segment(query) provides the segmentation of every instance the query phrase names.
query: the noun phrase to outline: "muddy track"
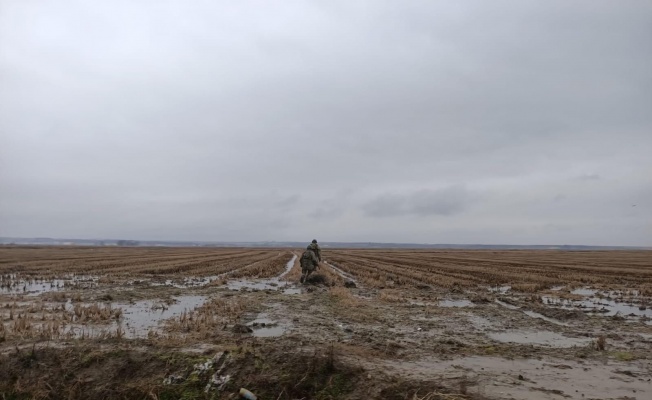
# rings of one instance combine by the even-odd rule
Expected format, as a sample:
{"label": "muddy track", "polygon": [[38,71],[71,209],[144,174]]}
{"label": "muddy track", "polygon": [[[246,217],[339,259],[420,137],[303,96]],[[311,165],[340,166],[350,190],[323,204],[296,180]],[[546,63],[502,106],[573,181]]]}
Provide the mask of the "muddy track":
{"label": "muddy track", "polygon": [[358,281],[354,276],[350,274],[345,272],[334,264],[331,264],[327,262],[323,263],[334,272],[345,280],[354,282],[356,285],[361,287],[360,283]]}

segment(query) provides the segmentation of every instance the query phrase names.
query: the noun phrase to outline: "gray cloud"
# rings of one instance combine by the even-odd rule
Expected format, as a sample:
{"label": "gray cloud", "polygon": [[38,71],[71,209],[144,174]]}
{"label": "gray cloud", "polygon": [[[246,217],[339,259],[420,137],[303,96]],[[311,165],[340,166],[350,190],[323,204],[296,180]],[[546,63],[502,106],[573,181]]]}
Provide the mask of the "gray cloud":
{"label": "gray cloud", "polygon": [[594,174],[583,174],[575,178],[579,181],[597,181],[603,179],[600,175],[596,174],[592,173]]}
{"label": "gray cloud", "polygon": [[409,213],[405,208],[406,199],[402,196],[398,195],[385,194],[363,205],[362,209],[368,216],[377,217],[390,217]]}
{"label": "gray cloud", "polygon": [[364,212],[368,215],[374,217],[391,217],[405,215],[415,215],[419,216],[440,215],[446,216],[456,214],[463,212],[466,208],[476,196],[465,188],[460,186],[452,186],[450,187],[434,190],[420,190],[410,194],[405,195],[389,194],[382,195],[375,199],[367,203],[362,207]]}
{"label": "gray cloud", "polygon": [[416,193],[409,202],[414,212],[419,215],[429,215],[433,214],[440,215],[450,215],[462,212],[467,206],[472,199],[472,194],[462,187],[451,187],[443,189],[430,191],[423,190]]}
{"label": "gray cloud", "polygon": [[652,158],[652,57],[651,46],[652,6],[649,2],[575,1],[518,2],[510,1],[415,2],[367,1],[263,2],[145,2],[0,1],[0,236],[113,237],[214,240],[282,240],[291,239],[484,243],[567,243],[651,245],[652,229]]}
{"label": "gray cloud", "polygon": [[309,213],[309,216],[315,219],[319,219],[336,218],[341,216],[344,212],[343,208],[336,206],[327,205],[323,206],[317,206],[314,210]]}
{"label": "gray cloud", "polygon": [[296,194],[280,200],[276,202],[276,205],[281,208],[289,208],[296,205],[300,202],[300,195]]}

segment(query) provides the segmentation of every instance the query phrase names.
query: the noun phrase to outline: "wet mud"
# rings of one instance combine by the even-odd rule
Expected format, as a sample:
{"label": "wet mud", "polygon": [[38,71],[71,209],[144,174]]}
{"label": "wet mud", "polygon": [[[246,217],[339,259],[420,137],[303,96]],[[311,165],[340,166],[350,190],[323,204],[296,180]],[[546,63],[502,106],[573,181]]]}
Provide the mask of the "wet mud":
{"label": "wet mud", "polygon": [[[652,327],[649,295],[623,288],[553,285],[536,291],[518,290],[517,285],[439,286],[395,279],[374,286],[332,263],[324,264],[323,281],[300,285],[296,253],[284,266],[279,264],[269,278],[234,278],[221,273],[166,279],[150,275],[123,277],[63,276],[39,281],[5,273],[0,298],[0,353],[9,357],[19,349],[42,346],[59,346],[62,350],[74,344],[91,343],[109,352],[124,347],[137,347],[146,352],[177,351],[195,356],[227,351],[254,358],[252,369],[262,367],[256,382],[240,371],[219,370],[214,365],[202,382],[218,399],[234,394],[218,387],[250,382],[261,390],[269,385],[275,365],[255,356],[269,352],[308,361],[313,353],[326,354],[326,370],[332,380],[322,382],[329,391],[323,398],[421,398],[428,393],[442,394],[436,398],[479,399],[652,399]],[[334,386],[333,359],[345,366],[357,380]],[[291,385],[275,392],[272,397],[289,398],[282,391],[294,390]],[[307,399],[317,393],[308,388],[300,393]],[[173,371],[166,371],[169,385],[175,384]],[[426,387],[431,392],[417,392]]]}

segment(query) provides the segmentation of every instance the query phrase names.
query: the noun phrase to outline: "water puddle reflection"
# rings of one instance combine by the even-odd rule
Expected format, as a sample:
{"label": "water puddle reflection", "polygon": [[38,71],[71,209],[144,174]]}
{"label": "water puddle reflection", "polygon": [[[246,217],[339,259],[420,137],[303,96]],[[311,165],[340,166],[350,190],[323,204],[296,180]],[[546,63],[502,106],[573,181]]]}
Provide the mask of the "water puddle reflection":
{"label": "water puddle reflection", "polygon": [[226,285],[230,290],[240,290],[244,289],[255,290],[269,290],[280,291],[284,294],[292,295],[301,293],[301,289],[290,283],[281,280],[288,274],[294,265],[297,256],[295,254],[287,264],[284,271],[276,277],[267,279],[255,279],[233,280],[227,282]]}
{"label": "water puddle reflection", "polygon": [[499,300],[495,300],[495,302],[503,307],[504,307],[511,310],[518,310],[519,308],[519,307],[509,304]]}
{"label": "water puddle reflection", "polygon": [[494,293],[501,294],[505,294],[509,291],[511,290],[511,285],[506,285],[502,286],[494,286],[489,288],[489,291]]}
{"label": "water puddle reflection", "polygon": [[38,296],[44,293],[59,291],[68,288],[92,288],[96,286],[99,277],[87,275],[74,275],[70,274],[61,278],[53,279],[34,279],[21,277],[16,274],[5,274],[0,276],[0,294],[9,295],[17,295]]}
{"label": "water puddle reflection", "polygon": [[487,335],[492,339],[497,341],[506,343],[527,344],[537,345],[549,347],[564,348],[587,345],[592,340],[588,338],[570,338],[554,332],[548,331],[506,331],[502,332],[488,333]]}
{"label": "water puddle reflection", "polygon": [[441,307],[474,307],[474,305],[471,301],[467,300],[442,300],[437,303]]}
{"label": "water puddle reflection", "polygon": [[592,296],[596,294],[597,292],[597,290],[596,289],[584,288],[579,288],[571,291],[571,294],[577,295],[588,296]]}
{"label": "water puddle reflection", "polygon": [[613,316],[617,314],[624,316],[630,316],[647,317],[652,318],[652,309],[647,307],[631,303],[618,302],[614,300],[603,298],[592,297],[581,300],[564,299],[548,296],[542,296],[544,304],[554,307],[558,307],[564,309],[580,309],[590,314],[609,316]]}
{"label": "water puddle reflection", "polygon": [[542,314],[531,311],[525,310],[524,313],[529,316],[533,318],[536,318],[544,320],[552,323],[558,325],[564,326],[568,326],[568,324],[542,315]]}
{"label": "water puddle reflection", "polygon": [[150,300],[139,301],[133,304],[118,304],[115,306],[124,309],[120,323],[125,331],[126,337],[131,338],[146,337],[150,330],[156,330],[160,329],[160,323],[167,319],[181,315],[185,311],[190,311],[204,304],[207,299],[205,296],[181,296],[172,298],[176,301],[170,304],[164,303],[160,301]]}
{"label": "water puddle reflection", "polygon": [[273,320],[265,313],[262,313],[258,315],[259,316],[247,325],[253,330],[252,336],[257,337],[278,337],[284,334],[289,328],[289,324],[282,324],[278,322]]}

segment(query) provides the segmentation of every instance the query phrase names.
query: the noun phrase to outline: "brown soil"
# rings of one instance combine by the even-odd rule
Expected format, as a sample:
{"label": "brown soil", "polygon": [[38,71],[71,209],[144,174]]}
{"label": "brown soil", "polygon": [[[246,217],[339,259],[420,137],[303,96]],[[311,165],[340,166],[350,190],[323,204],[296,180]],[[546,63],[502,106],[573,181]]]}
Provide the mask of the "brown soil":
{"label": "brown soil", "polygon": [[[325,278],[299,285],[300,270],[296,259],[284,267],[292,254],[284,250],[184,249],[169,249],[157,256],[153,249],[102,250],[99,258],[88,250],[60,249],[1,249],[0,260],[0,366],[0,399],[234,399],[242,386],[264,399],[476,399],[649,398],[652,394],[652,325],[639,305],[651,303],[648,292],[649,252],[425,252],[395,251],[325,251],[326,262],[315,275]],[[49,271],[52,278],[64,279],[68,272],[82,271],[86,258],[100,268],[83,270],[84,275],[100,275],[93,281],[59,286],[23,280],[24,290],[5,289],[25,276],[35,277],[47,270],[48,256],[57,267]],[[609,304],[606,300],[582,293],[598,292],[639,315],[606,314],[571,303],[585,301]],[[223,368],[216,364],[197,369],[225,350],[230,355]],[[238,270],[246,275],[203,280],[215,274],[211,271]],[[220,391],[210,379],[228,376]],[[563,299],[567,303],[550,303],[548,298]],[[580,269],[595,268],[582,276]],[[151,325],[137,326],[142,319]]]}

